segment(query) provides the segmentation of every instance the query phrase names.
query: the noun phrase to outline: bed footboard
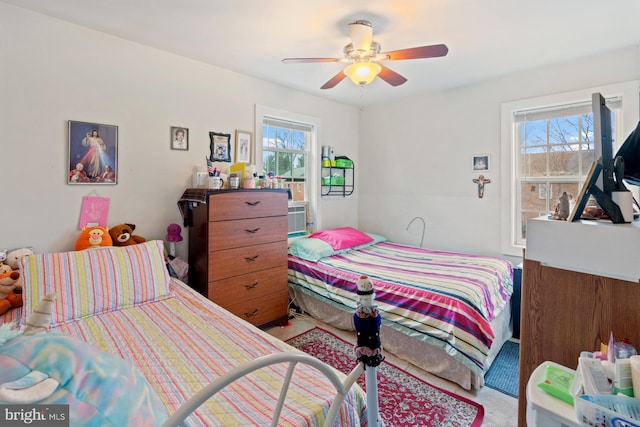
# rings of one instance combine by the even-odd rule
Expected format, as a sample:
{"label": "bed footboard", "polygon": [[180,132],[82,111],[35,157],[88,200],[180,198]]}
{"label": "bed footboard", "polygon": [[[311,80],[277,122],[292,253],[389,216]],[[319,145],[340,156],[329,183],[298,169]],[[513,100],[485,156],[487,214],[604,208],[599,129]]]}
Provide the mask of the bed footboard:
{"label": "bed footboard", "polygon": [[330,381],[336,389],[336,395],[332,402],[324,422],[325,427],[333,425],[348,392],[364,370],[363,363],[359,363],[342,382],[334,370],[330,366],[311,356],[302,353],[282,352],[261,357],[237,367],[222,376],[218,377],[186,402],[164,423],[161,427],[172,427],[181,425],[189,415],[214,395],[238,379],[255,371],[274,364],[289,363],[286,376],[281,388],[280,395],[272,419],[272,426],[277,426],[286,397],[296,366],[300,363],[309,365],[323,373]]}

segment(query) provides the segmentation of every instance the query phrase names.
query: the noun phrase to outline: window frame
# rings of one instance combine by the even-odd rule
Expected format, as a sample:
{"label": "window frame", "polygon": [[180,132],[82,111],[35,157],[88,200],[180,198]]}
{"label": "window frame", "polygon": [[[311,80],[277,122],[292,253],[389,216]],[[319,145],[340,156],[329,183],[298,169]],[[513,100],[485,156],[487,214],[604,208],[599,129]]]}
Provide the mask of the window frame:
{"label": "window frame", "polygon": [[[311,116],[279,109],[263,105],[255,104],[256,166],[256,171],[263,171],[263,125],[265,118],[272,118],[278,120],[301,123],[312,126],[310,134],[309,146],[307,149],[306,170],[305,189],[308,206],[308,218],[314,218],[316,223],[319,223],[317,212],[319,193],[318,177],[319,171],[318,141],[320,140],[322,124],[321,119]],[[290,201],[290,204],[295,202]]]}
{"label": "window frame", "polygon": [[[621,144],[637,125],[640,114],[639,93],[640,84],[638,80],[575,91],[518,100],[502,103],[501,109],[501,173],[503,177],[501,185],[501,217],[501,252],[506,255],[522,257],[526,242],[518,245],[516,227],[519,222],[516,216],[520,215],[519,202],[521,198],[517,156],[521,148],[515,146],[519,141],[515,133],[517,129],[514,114],[519,111],[559,107],[564,105],[591,101],[592,94],[597,92],[602,94],[605,98],[613,98],[618,97],[622,100],[620,114],[615,121],[615,132],[616,138],[614,150]],[[629,186],[637,198],[639,187]]]}

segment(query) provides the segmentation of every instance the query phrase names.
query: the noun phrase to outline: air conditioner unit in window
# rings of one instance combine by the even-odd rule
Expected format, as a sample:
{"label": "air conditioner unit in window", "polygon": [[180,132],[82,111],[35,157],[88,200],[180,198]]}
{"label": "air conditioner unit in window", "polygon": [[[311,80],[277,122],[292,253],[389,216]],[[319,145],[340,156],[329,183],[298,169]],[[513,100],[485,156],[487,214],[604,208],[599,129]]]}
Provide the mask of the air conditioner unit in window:
{"label": "air conditioner unit in window", "polygon": [[290,202],[288,206],[288,236],[292,236],[306,234],[307,212],[308,206],[308,202]]}

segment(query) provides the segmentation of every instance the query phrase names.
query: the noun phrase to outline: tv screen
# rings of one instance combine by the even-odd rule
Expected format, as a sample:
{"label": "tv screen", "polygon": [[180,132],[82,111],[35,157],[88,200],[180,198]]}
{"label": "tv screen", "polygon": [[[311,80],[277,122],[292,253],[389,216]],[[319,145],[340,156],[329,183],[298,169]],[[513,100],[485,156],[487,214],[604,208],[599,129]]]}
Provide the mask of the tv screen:
{"label": "tv screen", "polygon": [[605,98],[599,93],[594,93],[592,96],[592,103],[594,127],[594,137],[595,159],[602,164],[602,176],[598,178],[597,183],[599,188],[609,197],[615,188],[615,184],[613,176],[614,167],[613,156],[613,148],[611,118],[611,110],[607,107]]}

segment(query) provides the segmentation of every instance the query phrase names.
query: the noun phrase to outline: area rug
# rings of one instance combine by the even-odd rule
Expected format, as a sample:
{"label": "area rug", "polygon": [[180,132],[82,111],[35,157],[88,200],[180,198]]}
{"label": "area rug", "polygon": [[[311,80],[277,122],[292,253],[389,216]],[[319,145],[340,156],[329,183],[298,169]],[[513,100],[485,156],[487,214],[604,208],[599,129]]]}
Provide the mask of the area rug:
{"label": "area rug", "polygon": [[512,341],[506,341],[489,369],[485,375],[485,386],[489,387],[512,397],[518,398],[519,359],[519,344]]}
{"label": "area rug", "polygon": [[[421,426],[480,426],[484,417],[484,410],[483,406],[456,394],[436,387],[385,361],[377,369],[379,408],[380,416],[386,427]],[[288,340],[287,343],[317,358],[344,373],[349,373],[355,366],[354,345],[321,328],[316,327],[304,333]],[[366,390],[364,373],[358,380],[358,384]]]}

